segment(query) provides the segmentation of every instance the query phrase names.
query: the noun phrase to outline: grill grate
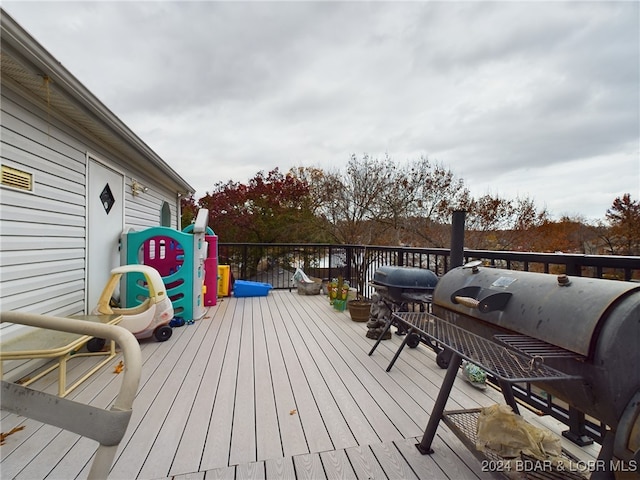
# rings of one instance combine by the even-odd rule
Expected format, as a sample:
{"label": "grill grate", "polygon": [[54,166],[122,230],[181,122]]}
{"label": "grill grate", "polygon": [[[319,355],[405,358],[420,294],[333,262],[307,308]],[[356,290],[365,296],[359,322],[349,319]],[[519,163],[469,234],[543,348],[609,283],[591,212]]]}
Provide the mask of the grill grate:
{"label": "grill grate", "polygon": [[534,338],[525,335],[515,334],[497,334],[494,338],[526,355],[533,356],[541,356],[547,358],[567,358],[580,360],[584,360],[586,357],[562,348]]}
{"label": "grill grate", "polygon": [[434,315],[423,312],[395,312],[394,316],[400,322],[459,354],[463,358],[480,366],[497,378],[510,382],[527,382],[578,379],[581,377],[569,375],[552,368],[544,364],[545,357],[541,355],[530,356],[498,344],[459,327]]}

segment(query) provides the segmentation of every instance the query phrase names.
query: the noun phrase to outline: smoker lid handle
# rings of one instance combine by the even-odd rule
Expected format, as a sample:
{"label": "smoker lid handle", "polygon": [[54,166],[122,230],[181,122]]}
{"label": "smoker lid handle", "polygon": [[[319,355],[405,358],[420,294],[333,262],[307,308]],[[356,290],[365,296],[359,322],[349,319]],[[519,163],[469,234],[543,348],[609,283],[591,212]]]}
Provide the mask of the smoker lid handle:
{"label": "smoker lid handle", "polygon": [[460,304],[469,308],[477,309],[480,305],[480,301],[474,298],[468,297],[459,296],[455,296],[454,298],[455,302]]}
{"label": "smoker lid handle", "polygon": [[503,311],[512,296],[511,292],[494,292],[490,290],[484,290],[473,287],[465,287],[453,293],[451,297],[452,303],[459,304],[472,309],[475,309],[484,314],[496,311]]}

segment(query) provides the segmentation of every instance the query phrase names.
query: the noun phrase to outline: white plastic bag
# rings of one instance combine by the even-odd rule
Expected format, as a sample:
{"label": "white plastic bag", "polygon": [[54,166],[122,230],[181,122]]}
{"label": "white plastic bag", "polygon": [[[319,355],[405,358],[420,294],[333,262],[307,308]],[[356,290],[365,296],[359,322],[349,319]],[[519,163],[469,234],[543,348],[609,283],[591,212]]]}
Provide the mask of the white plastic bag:
{"label": "white plastic bag", "polygon": [[300,283],[313,283],[313,282],[300,268],[296,268],[292,278],[294,285],[295,286],[296,286]]}

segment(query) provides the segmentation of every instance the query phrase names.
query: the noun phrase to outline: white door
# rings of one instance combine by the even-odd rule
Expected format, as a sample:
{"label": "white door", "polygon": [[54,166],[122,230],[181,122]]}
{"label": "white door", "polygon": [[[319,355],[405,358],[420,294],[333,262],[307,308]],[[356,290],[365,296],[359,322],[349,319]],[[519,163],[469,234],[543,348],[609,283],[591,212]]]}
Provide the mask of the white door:
{"label": "white door", "polygon": [[87,219],[87,262],[86,283],[87,287],[85,308],[88,313],[96,306],[100,295],[110,275],[111,270],[120,265],[119,244],[124,225],[124,175],[89,157],[88,166]]}

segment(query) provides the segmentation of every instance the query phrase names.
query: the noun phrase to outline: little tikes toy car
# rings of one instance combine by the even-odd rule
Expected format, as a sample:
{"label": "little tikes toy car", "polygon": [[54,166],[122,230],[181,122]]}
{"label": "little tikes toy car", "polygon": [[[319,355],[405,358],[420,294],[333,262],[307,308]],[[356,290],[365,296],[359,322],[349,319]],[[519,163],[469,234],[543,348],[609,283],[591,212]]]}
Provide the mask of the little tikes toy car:
{"label": "little tikes toy car", "polygon": [[[168,325],[174,315],[174,310],[161,276],[155,268],[144,265],[127,265],[114,268],[111,272],[111,276],[104,289],[92,314],[98,315],[103,314],[118,314],[124,316],[119,325],[128,330],[139,340],[153,336],[160,342],[168,340],[172,334],[172,328]],[[141,304],[134,307],[126,308],[114,307],[109,304],[122,275],[134,272],[143,273],[149,295]],[[97,345],[88,345],[88,348],[95,349]]]}

